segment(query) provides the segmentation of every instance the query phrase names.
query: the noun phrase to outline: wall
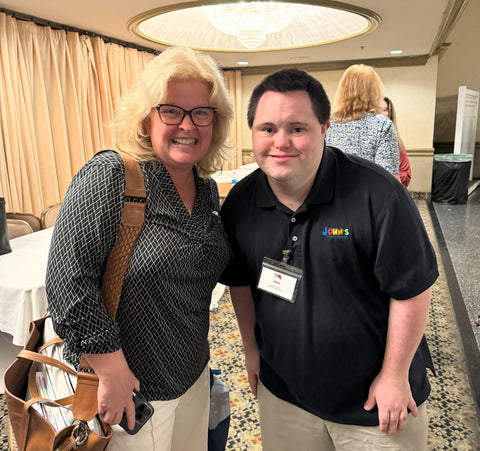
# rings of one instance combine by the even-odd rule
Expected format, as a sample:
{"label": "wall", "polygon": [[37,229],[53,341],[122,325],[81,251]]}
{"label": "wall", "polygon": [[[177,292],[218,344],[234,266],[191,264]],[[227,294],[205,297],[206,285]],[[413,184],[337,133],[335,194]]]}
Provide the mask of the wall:
{"label": "wall", "polygon": [[[478,25],[480,17],[480,0],[470,0],[447,39],[450,44],[445,53],[440,57],[438,68],[437,104],[435,115],[434,144],[437,153],[448,153],[453,152],[453,145],[455,138],[456,117],[458,96],[458,87],[463,86],[476,91],[480,91],[480,53],[478,46],[480,39],[480,29]],[[474,178],[480,177],[480,115],[477,123],[476,140],[477,144],[475,150],[473,174]]]}
{"label": "wall", "polygon": [[[437,76],[437,57],[432,57],[424,66],[411,66],[380,68],[376,69],[385,85],[385,92],[393,101],[397,111],[399,133],[404,141],[407,149],[412,169],[412,180],[408,190],[419,192],[430,192],[433,155],[433,139]],[[250,131],[246,120],[248,100],[253,89],[266,75],[246,75],[242,77],[242,149],[250,151],[252,147]],[[323,85],[331,101],[333,101],[338,82],[344,70],[334,70],[336,71],[311,72]]]}
{"label": "wall", "polygon": [[[445,53],[440,57],[438,67],[436,122],[434,133],[434,142],[454,142],[458,93],[458,87],[464,85],[473,90],[480,91],[480,52],[478,46],[480,39],[480,29],[479,25],[480,15],[480,0],[470,0],[447,39],[450,44]],[[476,141],[480,141],[480,114],[477,129]]]}

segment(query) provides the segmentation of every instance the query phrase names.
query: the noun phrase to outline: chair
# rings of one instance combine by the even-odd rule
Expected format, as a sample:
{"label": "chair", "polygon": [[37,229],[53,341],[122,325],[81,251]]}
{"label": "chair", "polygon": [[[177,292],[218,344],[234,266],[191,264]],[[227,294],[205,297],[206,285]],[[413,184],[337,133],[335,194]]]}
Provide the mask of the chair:
{"label": "chair", "polygon": [[6,215],[7,219],[16,219],[23,220],[30,224],[34,232],[38,231],[42,229],[42,224],[40,218],[32,214],[28,213],[11,212],[7,212]]}
{"label": "chair", "polygon": [[7,219],[7,224],[8,236],[9,240],[28,234],[33,233],[33,230],[29,223],[23,220],[17,219]]}
{"label": "chair", "polygon": [[51,227],[53,227],[61,205],[61,203],[57,203],[48,207],[41,213],[41,217],[40,217],[43,229]]}

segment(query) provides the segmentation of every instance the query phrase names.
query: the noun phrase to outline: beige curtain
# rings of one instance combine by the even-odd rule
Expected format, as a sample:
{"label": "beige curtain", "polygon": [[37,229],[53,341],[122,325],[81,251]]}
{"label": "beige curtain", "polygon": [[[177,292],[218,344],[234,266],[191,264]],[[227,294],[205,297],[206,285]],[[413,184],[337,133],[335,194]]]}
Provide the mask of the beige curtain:
{"label": "beige curtain", "polygon": [[152,54],[104,42],[100,39],[35,25],[34,23],[17,20],[0,12],[0,196],[5,197],[7,211],[29,212],[38,215],[49,205],[62,201],[71,178],[89,158],[102,149],[111,147],[113,142],[109,126],[116,101],[153,57]]}
{"label": "beige curtain", "polygon": [[238,166],[242,165],[242,154],[241,131],[241,96],[242,92],[241,77],[241,71],[224,71],[227,88],[230,93],[234,109],[234,120],[231,127],[228,141],[232,148],[232,158],[225,162],[223,168],[225,170],[232,170],[238,168]]}

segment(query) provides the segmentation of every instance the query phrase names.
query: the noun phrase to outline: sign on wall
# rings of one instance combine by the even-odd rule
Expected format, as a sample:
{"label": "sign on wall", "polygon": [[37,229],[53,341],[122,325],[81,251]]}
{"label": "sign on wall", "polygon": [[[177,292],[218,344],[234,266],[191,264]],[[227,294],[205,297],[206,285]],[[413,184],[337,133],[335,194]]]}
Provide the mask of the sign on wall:
{"label": "sign on wall", "polygon": [[472,161],[470,172],[470,180],[472,180],[473,176],[475,149],[475,143],[477,123],[479,104],[480,93],[469,89],[465,86],[460,86],[459,88],[457,108],[456,125],[454,147],[454,154],[466,154],[471,155]]}

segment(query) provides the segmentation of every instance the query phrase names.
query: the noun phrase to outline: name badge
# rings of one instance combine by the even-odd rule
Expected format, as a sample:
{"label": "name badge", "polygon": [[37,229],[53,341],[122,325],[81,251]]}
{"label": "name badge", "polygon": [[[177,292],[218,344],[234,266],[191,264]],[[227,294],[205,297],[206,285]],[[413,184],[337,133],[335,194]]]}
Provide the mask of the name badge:
{"label": "name badge", "polygon": [[262,264],[262,268],[257,288],[263,291],[276,296],[292,303],[295,302],[298,286],[303,274],[303,270],[299,268],[265,257],[264,258]]}

